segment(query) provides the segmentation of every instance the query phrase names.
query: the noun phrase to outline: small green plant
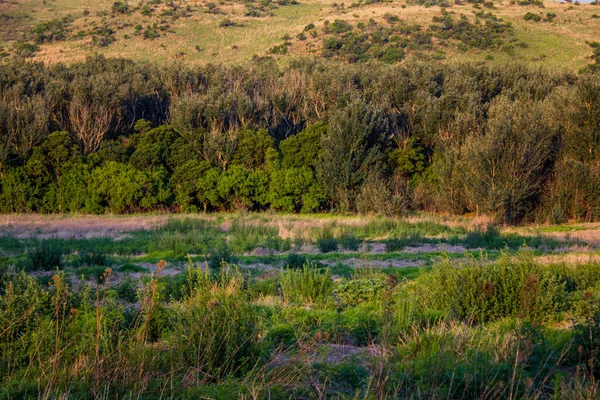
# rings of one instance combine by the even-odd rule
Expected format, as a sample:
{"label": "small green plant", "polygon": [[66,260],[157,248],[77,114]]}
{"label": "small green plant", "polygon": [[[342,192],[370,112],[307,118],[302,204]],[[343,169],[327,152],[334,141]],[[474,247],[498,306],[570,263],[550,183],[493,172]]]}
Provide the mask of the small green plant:
{"label": "small green plant", "polygon": [[339,243],[341,246],[343,248],[350,251],[358,251],[360,247],[361,243],[361,240],[356,237],[356,236],[350,233],[345,233],[339,237]]}
{"label": "small green plant", "polygon": [[310,304],[318,304],[322,305],[326,303],[332,292],[333,286],[333,282],[328,269],[324,272],[320,272],[309,265],[305,265],[301,270],[295,270],[289,269],[285,270],[280,273],[280,284],[284,300],[289,303]]}
{"label": "small green plant", "polygon": [[321,253],[328,253],[332,252],[337,251],[338,247],[338,242],[336,238],[332,236],[326,236],[317,239],[317,246],[319,249]]}
{"label": "small green plant", "polygon": [[107,260],[106,256],[103,252],[95,250],[91,250],[83,250],[79,251],[78,255],[74,263],[77,266],[104,266],[107,264]]}
{"label": "small green plant", "polygon": [[39,270],[48,271],[59,269],[62,267],[62,253],[60,249],[46,242],[42,242],[39,246],[28,252],[24,267],[25,271],[35,271]]}
{"label": "small green plant", "polygon": [[286,257],[285,263],[284,264],[286,268],[295,269],[300,269],[309,262],[306,256],[301,254],[291,253]]}
{"label": "small green plant", "polygon": [[137,285],[135,281],[128,277],[122,281],[117,285],[116,289],[118,297],[121,299],[134,304],[137,300]]}
{"label": "small green plant", "polygon": [[524,20],[527,21],[532,21],[537,22],[541,21],[542,17],[540,15],[529,12],[524,15]]}
{"label": "small green plant", "polygon": [[340,285],[333,291],[342,306],[354,306],[361,303],[368,302],[374,302],[381,298],[381,295],[384,288],[385,281],[380,279],[355,279],[357,280],[352,280]]}
{"label": "small green plant", "polygon": [[406,241],[400,238],[394,237],[395,238],[390,238],[384,241],[385,247],[386,252],[395,252],[402,251],[406,246]]}
{"label": "small green plant", "polygon": [[224,262],[228,264],[232,262],[234,258],[228,247],[227,243],[223,243],[216,246],[216,247],[209,256],[208,263],[210,270],[219,270]]}

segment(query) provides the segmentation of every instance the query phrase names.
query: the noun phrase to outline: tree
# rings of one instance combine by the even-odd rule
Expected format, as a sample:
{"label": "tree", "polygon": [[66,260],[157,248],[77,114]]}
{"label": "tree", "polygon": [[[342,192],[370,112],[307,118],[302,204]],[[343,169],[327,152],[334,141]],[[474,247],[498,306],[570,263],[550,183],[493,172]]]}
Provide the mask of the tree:
{"label": "tree", "polygon": [[264,167],[266,160],[267,151],[273,147],[273,140],[265,129],[255,131],[247,130],[240,131],[237,136],[237,143],[235,151],[232,158],[232,165],[236,165],[251,169],[260,169]]}
{"label": "tree", "polygon": [[556,153],[555,149],[557,133],[545,119],[545,103],[525,100],[511,102],[507,97],[500,97],[492,105],[485,132],[466,141],[461,150],[461,162],[456,171],[461,177],[467,202],[471,210],[496,214],[504,221],[510,223],[519,223],[532,210],[540,196],[542,188],[552,169]]}
{"label": "tree", "polygon": [[308,127],[298,134],[290,137],[282,141],[279,146],[281,153],[283,168],[300,168],[305,167],[314,168],[317,163],[319,153],[321,149],[321,142],[326,133],[327,127],[321,123],[317,123]]}
{"label": "tree", "polygon": [[319,176],[329,195],[341,210],[348,210],[352,208],[355,194],[371,171],[379,169],[384,158],[382,148],[385,141],[388,127],[387,121],[381,112],[370,110],[363,100],[355,100],[345,108],[335,113],[328,128],[328,133],[322,141],[322,149],[320,153],[318,166]]}

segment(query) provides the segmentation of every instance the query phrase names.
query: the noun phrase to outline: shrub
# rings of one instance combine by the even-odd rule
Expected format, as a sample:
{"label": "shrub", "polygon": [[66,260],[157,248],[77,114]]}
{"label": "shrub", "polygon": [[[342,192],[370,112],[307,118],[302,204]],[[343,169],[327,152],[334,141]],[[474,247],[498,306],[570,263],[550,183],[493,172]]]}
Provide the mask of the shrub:
{"label": "shrub", "polygon": [[311,265],[306,265],[300,270],[287,269],[280,273],[280,283],[283,297],[286,302],[304,304],[324,304],[332,293],[333,283],[328,269],[323,273],[311,268]]}
{"label": "shrub", "polygon": [[228,18],[225,18],[219,22],[219,27],[229,27],[236,26],[237,24],[236,22]]}
{"label": "shrub", "polygon": [[203,380],[215,381],[236,374],[241,374],[254,366],[253,358],[257,348],[257,324],[260,318],[255,309],[249,302],[243,287],[243,279],[238,270],[223,269],[218,279],[212,280],[208,273],[196,268],[188,268],[188,280],[190,290],[181,301],[174,304],[175,315],[172,339],[175,345],[174,356],[178,359],[178,364],[190,374],[201,374]]}
{"label": "shrub", "polygon": [[409,243],[411,241],[407,238],[402,238],[394,237],[388,239],[384,241],[385,247],[386,252],[395,252],[404,250],[404,249]]}
{"label": "shrub", "polygon": [[104,253],[100,251],[94,250],[81,250],[78,254],[77,258],[74,263],[77,266],[103,266],[107,264],[107,259]]}
{"label": "shrub", "polygon": [[541,21],[542,17],[540,15],[529,12],[524,15],[524,20],[528,21],[532,21],[537,22]]}
{"label": "shrub", "polygon": [[338,243],[336,238],[331,236],[327,236],[329,237],[322,237],[318,239],[317,240],[317,246],[322,253],[327,253],[337,251],[338,247]]}
{"label": "shrub", "polygon": [[501,249],[507,245],[499,230],[496,225],[490,224],[484,229],[479,226],[468,232],[464,241],[465,246],[471,248],[497,249]]}
{"label": "shrub", "polygon": [[360,247],[361,243],[361,240],[357,238],[357,237],[350,233],[347,233],[340,236],[339,241],[340,244],[344,249],[352,251],[358,251]]}
{"label": "shrub", "polygon": [[294,253],[290,253],[286,258],[285,262],[284,264],[286,268],[295,269],[300,269],[309,262],[306,256],[304,255]]}
{"label": "shrub", "polygon": [[544,322],[556,320],[560,311],[566,307],[566,282],[564,278],[533,262],[532,253],[525,251],[514,257],[504,255],[495,262],[471,258],[457,266],[447,258],[435,266],[431,274],[415,281],[423,297],[417,296],[419,306],[445,312],[462,321],[486,322],[507,317],[520,317],[530,319],[536,322]]}
{"label": "shrub", "polygon": [[234,258],[229,249],[227,243],[222,243],[216,247],[210,255],[208,261],[208,267],[212,270],[219,270],[224,262],[228,264],[232,262]]}
{"label": "shrub", "polygon": [[336,287],[333,292],[339,300],[340,304],[345,307],[350,306],[354,306],[361,303],[368,302],[374,302],[381,298],[381,295],[384,288],[385,281],[378,279],[357,279],[355,280],[351,280]]}
{"label": "shrub", "polygon": [[121,299],[134,304],[137,300],[137,285],[135,281],[128,277],[122,281],[117,285],[116,289],[118,297]]}
{"label": "shrub", "polygon": [[38,270],[49,271],[62,268],[62,253],[60,249],[43,241],[40,245],[27,253],[27,257],[24,268],[27,271],[36,271]]}

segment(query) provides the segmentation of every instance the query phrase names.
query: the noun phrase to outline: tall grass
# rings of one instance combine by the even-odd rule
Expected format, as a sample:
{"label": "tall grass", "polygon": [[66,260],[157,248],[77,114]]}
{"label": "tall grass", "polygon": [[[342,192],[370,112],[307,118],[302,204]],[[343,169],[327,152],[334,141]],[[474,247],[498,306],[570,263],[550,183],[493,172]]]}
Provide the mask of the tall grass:
{"label": "tall grass", "polygon": [[195,267],[190,257],[185,275],[162,276],[169,264],[160,261],[154,274],[144,281],[118,281],[120,275],[106,268],[96,283],[73,285],[62,271],[43,286],[24,273],[0,273],[0,398],[396,398],[505,399],[594,398],[598,393],[598,344],[600,340],[600,267],[596,262],[578,266],[538,264],[528,250],[515,255],[504,254],[494,261],[486,258],[444,259],[409,282],[367,266],[355,270],[349,279],[334,279],[329,271],[308,266],[280,271],[267,270],[262,277],[244,272],[226,262],[217,270]]}
{"label": "tall grass", "polygon": [[312,304],[318,304],[322,305],[326,304],[334,286],[328,269],[324,272],[320,272],[306,263],[301,270],[287,269],[280,273],[280,285],[284,300],[289,303]]}

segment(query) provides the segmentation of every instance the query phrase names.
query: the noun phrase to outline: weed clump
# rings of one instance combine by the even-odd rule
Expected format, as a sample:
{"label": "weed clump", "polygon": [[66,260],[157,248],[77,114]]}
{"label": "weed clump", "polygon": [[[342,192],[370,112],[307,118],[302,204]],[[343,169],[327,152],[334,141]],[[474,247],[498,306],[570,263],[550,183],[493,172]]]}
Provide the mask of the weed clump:
{"label": "weed clump", "polygon": [[328,253],[333,252],[338,250],[338,242],[336,238],[332,236],[323,236],[325,237],[318,238],[317,241],[317,246],[319,249],[321,253]]}
{"label": "weed clump", "polygon": [[45,242],[42,242],[39,246],[28,252],[24,267],[25,271],[38,271],[36,270],[49,271],[59,269],[62,267],[62,253],[60,249]]}

